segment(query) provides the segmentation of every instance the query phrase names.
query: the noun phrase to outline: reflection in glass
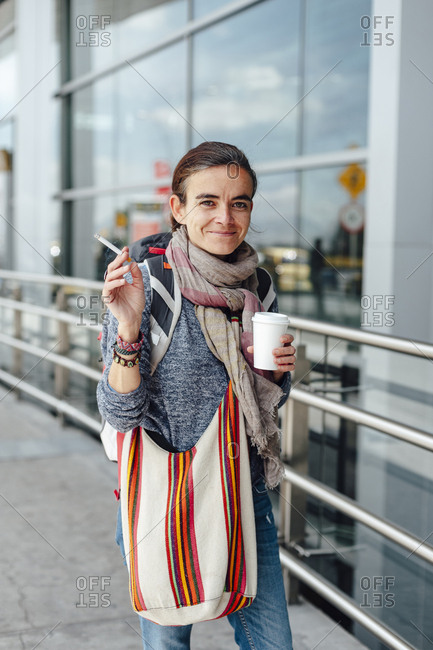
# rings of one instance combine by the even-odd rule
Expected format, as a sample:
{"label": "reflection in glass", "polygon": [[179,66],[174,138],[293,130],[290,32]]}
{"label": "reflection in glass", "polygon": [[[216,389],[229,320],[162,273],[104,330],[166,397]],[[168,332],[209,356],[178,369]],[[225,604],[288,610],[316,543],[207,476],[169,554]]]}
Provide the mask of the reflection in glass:
{"label": "reflection in glass", "polygon": [[3,0],[0,4],[0,32],[7,29],[14,21],[15,17],[15,0]]}
{"label": "reflection in glass", "polygon": [[203,138],[231,142],[242,148],[251,159],[252,163],[263,160],[286,158],[295,153],[297,107],[297,71],[299,32],[299,1],[289,3],[284,0],[270,0],[242,12],[197,34],[194,38],[193,85],[193,126],[199,133],[193,132],[193,144],[198,144]]}
{"label": "reflection in glass", "polygon": [[193,9],[194,19],[203,17],[205,15],[210,14],[231,3],[231,0],[193,0]]}
{"label": "reflection in glass", "polygon": [[[301,311],[302,315],[359,327],[361,312],[361,296],[363,237],[365,221],[364,210],[364,192],[360,191],[354,198],[339,179],[346,168],[326,168],[302,172],[301,187],[299,234],[298,239],[309,252],[311,295],[297,298],[297,308]],[[364,175],[364,167],[357,165],[357,169]]]}
{"label": "reflection in glass", "polygon": [[[128,65],[112,76],[102,78],[93,84],[78,91],[72,96],[72,187],[93,186],[128,185],[149,182],[156,178],[169,176],[186,147],[185,94],[185,44],[181,43],[137,63],[132,67]],[[161,174],[161,162],[166,165],[166,172]],[[177,61],[178,67],[171,64]]]}
{"label": "reflection in glass", "polygon": [[[431,460],[427,451],[387,435],[330,414],[309,408],[308,475],[358,502],[364,508],[427,541],[431,532],[431,524],[428,516],[433,504],[433,483],[431,479]],[[416,620],[418,614],[424,622],[422,631],[432,630],[431,621],[427,621],[426,593],[431,593],[432,569],[423,561],[319,500],[309,497],[305,519],[305,537],[302,545],[318,553],[305,560],[309,566],[320,572],[374,615],[384,621],[419,648],[423,647],[417,634],[408,634],[407,619]],[[302,339],[312,370],[308,376],[309,389],[319,394],[427,431],[431,430],[433,403],[430,391],[415,390],[408,378],[421,377],[426,387],[431,385],[433,368],[426,358],[414,358],[388,351],[375,349],[312,333],[302,333]],[[368,587],[368,581],[361,582],[362,576],[393,576],[395,581],[389,589],[379,583],[376,589]],[[367,637],[360,628],[355,635],[370,648],[380,650],[381,644]],[[386,593],[396,594],[395,607],[378,606]],[[381,379],[382,367],[395,369],[392,382]],[[303,589],[321,607],[327,605],[317,595]],[[423,596],[411,598],[409,586]]]}
{"label": "reflection in glass", "polygon": [[139,190],[126,194],[120,194],[101,196],[96,198],[75,201],[73,205],[73,247],[74,253],[72,274],[81,277],[98,280],[103,280],[105,271],[108,264],[115,256],[112,252],[94,238],[94,233],[98,232],[121,249],[125,245],[130,245],[135,241],[146,235],[161,232],[167,232],[169,228],[169,217],[167,207],[168,193],[162,194],[156,185],[146,190]]}
{"label": "reflection in glass", "polygon": [[116,101],[117,107],[116,134],[118,158],[118,174],[115,182],[126,185],[151,181],[156,177],[164,178],[171,175],[175,165],[185,151],[187,126],[186,117],[186,45],[182,42],[138,62],[133,67],[127,66],[118,72],[116,76],[118,87]]}
{"label": "reflection in glass", "polygon": [[371,14],[371,0],[360,0],[354,3],[343,0],[334,0],[324,3],[319,0],[306,1],[305,74],[302,107],[303,115],[303,153],[313,153],[344,149],[350,145],[365,146],[367,136],[368,92],[368,71],[370,52],[370,47],[361,47],[362,33],[360,22],[362,16]]}
{"label": "reflection in glass", "polygon": [[[346,168],[338,167],[313,170],[295,173],[264,175],[259,178],[259,187],[255,199],[249,241],[260,251],[262,264],[270,271],[280,296],[280,304],[290,313],[359,327],[361,315],[361,291],[364,213],[364,201],[363,190],[353,199],[339,179]],[[359,173],[366,173],[361,165],[356,165]]]}
{"label": "reflection in glass", "polygon": [[[295,217],[295,201],[296,195],[295,176],[292,172],[272,175],[259,176],[258,187],[254,200],[251,224],[248,240],[259,252],[263,265],[274,275],[276,274],[275,267],[281,260],[286,248],[296,244],[296,232],[293,228]],[[277,288],[279,288],[277,279]]]}
{"label": "reflection in glass", "polygon": [[71,0],[70,21],[71,30],[70,41],[71,69],[72,79],[92,71],[103,68],[145,49],[163,38],[170,32],[182,26],[187,20],[187,0],[143,0],[139,3],[129,0],[115,3],[110,0]]}
{"label": "reflection in glass", "polygon": [[[17,100],[16,74],[15,36],[13,33],[0,41],[0,76],[1,82],[0,107],[0,213],[3,217],[0,221],[0,268],[12,268],[12,254],[13,250],[12,241],[12,230],[8,223],[12,221],[12,190],[13,116],[11,112],[15,105]],[[14,7],[12,3],[5,3],[1,16],[3,29],[12,19]]]}
{"label": "reflection in glass", "polygon": [[13,120],[7,120],[0,124],[0,214],[3,218],[0,219],[0,269],[12,269],[12,251],[13,253],[12,238],[13,232],[9,224],[12,220],[12,177],[13,151],[12,147],[13,143]]}
{"label": "reflection in glass", "polygon": [[116,123],[115,118],[115,98],[114,94],[115,78],[111,76],[102,78],[93,84],[85,87],[72,95],[72,122],[71,126],[72,158],[72,187],[93,186],[109,186],[115,182]]}
{"label": "reflection in glass", "polygon": [[0,41],[0,76],[1,82],[0,105],[0,121],[4,118],[15,105],[17,100],[17,91],[16,82],[17,76],[15,46],[15,35],[12,34]]}

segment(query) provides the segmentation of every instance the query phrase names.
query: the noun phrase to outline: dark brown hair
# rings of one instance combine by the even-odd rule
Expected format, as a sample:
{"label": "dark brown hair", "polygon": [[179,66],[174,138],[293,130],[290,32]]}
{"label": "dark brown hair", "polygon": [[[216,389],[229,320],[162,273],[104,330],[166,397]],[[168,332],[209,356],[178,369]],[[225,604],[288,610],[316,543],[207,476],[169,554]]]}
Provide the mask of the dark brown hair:
{"label": "dark brown hair", "polygon": [[[243,169],[250,175],[253,187],[252,192],[252,198],[256,192],[257,186],[257,180],[256,175],[249,162],[245,154],[235,146],[223,142],[205,141],[196,147],[188,151],[178,163],[173,173],[172,186],[172,193],[178,196],[181,202],[185,205],[186,199],[186,188],[188,178],[195,173],[216,166],[227,166],[227,171],[229,178],[236,178],[239,174],[239,168]],[[171,214],[171,222],[172,230],[176,230],[180,225]]]}

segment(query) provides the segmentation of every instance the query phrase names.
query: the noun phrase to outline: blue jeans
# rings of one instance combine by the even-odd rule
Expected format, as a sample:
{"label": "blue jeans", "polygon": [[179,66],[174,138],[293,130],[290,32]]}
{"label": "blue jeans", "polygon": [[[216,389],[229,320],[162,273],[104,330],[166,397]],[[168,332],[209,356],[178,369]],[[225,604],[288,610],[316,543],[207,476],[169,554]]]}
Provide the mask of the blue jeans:
{"label": "blue jeans", "polygon": [[[258,572],[257,596],[250,606],[231,614],[227,618],[234,631],[235,641],[241,650],[292,650],[292,637],[288,615],[281,569],[278,552],[277,534],[270,500],[263,481],[253,486],[253,495],[256,527]],[[189,650],[190,640],[192,625],[180,626],[161,626],[140,617],[144,650]],[[120,507],[115,537],[124,557],[124,551],[120,513]]]}

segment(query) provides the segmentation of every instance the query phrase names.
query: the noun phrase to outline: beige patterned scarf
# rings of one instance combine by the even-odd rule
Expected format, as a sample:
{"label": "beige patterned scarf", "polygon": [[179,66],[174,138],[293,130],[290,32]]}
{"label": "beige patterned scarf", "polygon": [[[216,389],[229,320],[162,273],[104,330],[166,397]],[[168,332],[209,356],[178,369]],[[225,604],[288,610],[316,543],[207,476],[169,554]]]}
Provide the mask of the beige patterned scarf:
{"label": "beige patterned scarf", "polygon": [[[258,262],[257,253],[244,241],[231,256],[229,261],[218,258],[192,244],[187,237],[186,227],[182,226],[174,232],[166,253],[183,296],[195,304],[196,315],[209,348],[216,358],[223,362],[230,378],[246,419],[246,429],[264,462],[266,485],[271,488],[279,484],[283,474],[283,467],[280,457],[280,435],[275,418],[277,406],[284,392],[271,380],[272,374],[253,369],[251,355],[245,351],[252,342],[252,317],[255,312],[263,309],[255,293],[258,283],[255,270]],[[237,325],[232,325],[221,308],[228,308],[232,312],[242,311],[242,324],[243,330],[240,340],[236,330]]]}

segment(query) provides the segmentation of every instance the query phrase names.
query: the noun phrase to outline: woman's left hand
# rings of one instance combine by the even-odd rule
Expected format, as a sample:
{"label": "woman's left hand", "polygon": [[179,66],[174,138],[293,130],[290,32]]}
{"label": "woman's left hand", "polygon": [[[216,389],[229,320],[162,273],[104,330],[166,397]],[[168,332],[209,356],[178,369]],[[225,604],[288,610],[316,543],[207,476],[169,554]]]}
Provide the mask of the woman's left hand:
{"label": "woman's left hand", "polygon": [[[277,384],[282,378],[284,373],[295,369],[296,355],[295,357],[296,348],[290,344],[295,338],[289,334],[285,334],[280,339],[282,346],[273,350],[274,360],[275,364],[278,366],[278,370],[273,370],[274,380]],[[254,347],[250,345],[247,349],[248,352],[253,353],[254,351]]]}

